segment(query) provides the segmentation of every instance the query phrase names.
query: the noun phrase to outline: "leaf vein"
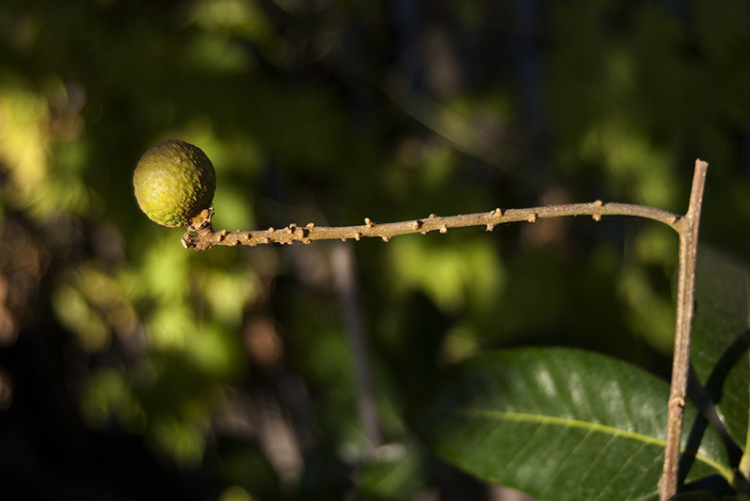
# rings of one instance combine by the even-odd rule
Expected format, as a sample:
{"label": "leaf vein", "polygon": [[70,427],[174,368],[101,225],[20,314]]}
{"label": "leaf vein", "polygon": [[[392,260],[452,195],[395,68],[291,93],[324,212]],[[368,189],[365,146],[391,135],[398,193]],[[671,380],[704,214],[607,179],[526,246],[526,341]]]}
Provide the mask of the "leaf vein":
{"label": "leaf vein", "polygon": [[[578,419],[519,412],[512,412],[493,410],[462,408],[464,409],[456,409],[456,412],[481,418],[508,421],[545,424],[546,425],[581,429],[625,438],[646,444],[651,444],[663,447],[666,440],[630,430],[625,430],[608,425],[584,421]],[[732,472],[712,458],[696,451],[690,451],[695,454],[695,458],[712,468],[727,479],[732,479]]]}

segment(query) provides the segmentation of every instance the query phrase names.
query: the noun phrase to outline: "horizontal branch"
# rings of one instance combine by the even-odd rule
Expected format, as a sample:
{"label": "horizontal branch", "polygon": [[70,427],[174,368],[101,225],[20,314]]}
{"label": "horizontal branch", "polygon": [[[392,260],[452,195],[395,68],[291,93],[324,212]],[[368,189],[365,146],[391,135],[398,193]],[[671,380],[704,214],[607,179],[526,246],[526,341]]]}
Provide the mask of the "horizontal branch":
{"label": "horizontal branch", "polygon": [[232,246],[240,245],[291,244],[296,242],[309,243],[315,240],[342,240],[378,237],[386,241],[395,236],[418,233],[424,234],[434,231],[445,233],[450,229],[473,226],[485,226],[487,231],[492,231],[496,225],[519,221],[533,222],[538,219],[569,216],[590,216],[598,222],[602,216],[630,216],[650,219],[661,222],[675,229],[681,216],[665,211],[649,207],[619,203],[603,203],[598,200],[591,203],[556,205],[532,208],[502,210],[498,208],[488,212],[442,217],[431,214],[427,218],[393,223],[376,223],[365,217],[365,225],[340,227],[317,227],[312,222],[303,227],[293,224],[281,229],[270,228],[262,231],[214,231],[209,222],[198,228],[189,228],[183,239],[183,245],[187,248],[194,248],[198,251],[205,250],[217,245]]}

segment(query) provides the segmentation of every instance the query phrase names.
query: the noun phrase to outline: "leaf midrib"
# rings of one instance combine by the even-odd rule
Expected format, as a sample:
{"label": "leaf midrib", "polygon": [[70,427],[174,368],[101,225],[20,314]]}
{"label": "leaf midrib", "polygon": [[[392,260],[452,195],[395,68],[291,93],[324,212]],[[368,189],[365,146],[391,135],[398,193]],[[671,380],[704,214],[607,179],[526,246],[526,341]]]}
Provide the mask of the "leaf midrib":
{"label": "leaf midrib", "polygon": [[[633,431],[621,429],[613,426],[596,423],[573,418],[518,412],[463,408],[455,411],[459,413],[469,415],[474,417],[495,420],[534,423],[571,428],[575,428],[617,436],[637,441],[661,446],[665,446],[665,440]],[[728,481],[732,482],[733,474],[729,469],[710,457],[695,451],[690,451],[697,459],[715,470]],[[682,452],[686,451],[687,447],[682,447]]]}

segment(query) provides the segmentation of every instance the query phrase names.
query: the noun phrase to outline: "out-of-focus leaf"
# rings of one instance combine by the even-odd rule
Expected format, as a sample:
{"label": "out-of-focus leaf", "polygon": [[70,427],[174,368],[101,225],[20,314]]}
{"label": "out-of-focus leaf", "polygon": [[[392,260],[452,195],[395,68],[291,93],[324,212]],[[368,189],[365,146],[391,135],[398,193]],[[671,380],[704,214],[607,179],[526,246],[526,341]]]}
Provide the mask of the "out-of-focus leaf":
{"label": "out-of-focus leaf", "polygon": [[[448,369],[421,395],[412,408],[411,422],[415,430],[437,454],[483,480],[519,489],[542,499],[578,501],[600,499],[645,500],[655,496],[662,465],[669,389],[665,382],[635,366],[602,355],[569,349],[526,348],[484,354]],[[691,444],[700,440],[699,450],[688,449],[689,480],[715,474],[728,478],[732,476],[722,444],[714,430],[698,423],[688,435]],[[685,423],[692,424],[697,414],[689,407]]]}
{"label": "out-of-focus leaf", "polygon": [[48,169],[48,160],[46,150],[49,138],[46,132],[49,124],[49,112],[46,100],[26,86],[18,82],[8,82],[5,76],[0,92],[0,164],[9,170],[13,189],[4,189],[3,194],[20,207],[28,206],[33,200],[34,192],[43,181]]}
{"label": "out-of-focus leaf", "polygon": [[219,498],[219,501],[253,501],[254,498],[244,489],[239,486],[233,485],[228,487],[224,490]]}
{"label": "out-of-focus leaf", "polygon": [[172,235],[163,235],[160,240],[156,242],[149,248],[145,257],[139,286],[149,295],[155,297],[164,302],[183,298],[187,292],[189,287],[188,273],[189,269],[189,255],[182,254],[181,249],[174,249]]}
{"label": "out-of-focus leaf", "polygon": [[421,459],[415,449],[399,444],[392,444],[378,448],[378,457],[366,466],[361,475],[358,485],[358,499],[369,500],[394,500],[410,499],[412,495],[424,486],[425,481],[423,476]]}
{"label": "out-of-focus leaf", "polygon": [[452,243],[448,241],[437,242],[416,238],[403,238],[393,242],[389,248],[394,277],[399,277],[395,284],[399,292],[406,290],[420,290],[426,294],[445,311],[452,312],[469,305],[477,309],[490,308],[494,304],[503,279],[503,272],[495,251],[489,241],[480,239],[468,240]]}
{"label": "out-of-focus leaf", "polygon": [[696,289],[695,294],[696,308],[694,316],[691,360],[696,373],[732,438],[741,446],[745,445],[747,437],[749,402],[748,386],[750,382],[750,361],[747,350],[750,345],[748,302],[750,291],[750,267],[743,263],[706,246],[699,248],[696,275]]}
{"label": "out-of-focus leaf", "polygon": [[637,266],[624,266],[618,290],[630,308],[630,315],[628,319],[638,332],[643,333],[648,342],[664,353],[670,353],[674,343],[674,331],[675,315],[674,304],[669,297],[653,288],[652,282],[645,268]]}
{"label": "out-of-focus leaf", "polygon": [[182,467],[195,467],[200,464],[205,446],[205,427],[197,423],[181,419],[171,415],[162,415],[155,418],[148,437],[155,447],[170,454]]}
{"label": "out-of-focus leaf", "polygon": [[247,2],[236,0],[202,0],[189,3],[184,12],[185,21],[193,23],[210,32],[216,32],[235,33],[243,35],[250,39],[263,42],[269,38],[271,29],[259,5],[255,2]]}
{"label": "out-of-focus leaf", "polygon": [[232,269],[229,273],[215,268],[207,268],[205,269],[195,269],[193,273],[196,277],[197,286],[211,306],[213,312],[219,320],[233,326],[239,325],[242,319],[243,308],[252,300],[258,286],[255,275],[251,268]]}
{"label": "out-of-focus leaf", "polygon": [[278,491],[279,480],[273,467],[257,443],[249,442],[219,435],[217,439],[217,447],[222,467],[221,473],[224,481],[253,494],[258,495],[262,499],[270,499],[273,493]]}
{"label": "out-of-focus leaf", "polygon": [[80,402],[82,416],[87,424],[93,428],[102,428],[113,418],[117,419],[120,424],[133,433],[141,433],[145,430],[147,417],[135,398],[128,383],[120,373],[111,369],[102,369],[93,374],[83,395]]}
{"label": "out-of-focus leaf", "polygon": [[198,324],[186,337],[185,353],[203,373],[218,381],[230,380],[240,372],[240,368],[244,367],[244,353],[241,348],[240,341],[236,336],[213,325]]}
{"label": "out-of-focus leaf", "polygon": [[110,341],[110,333],[107,325],[101,317],[91,306],[81,292],[71,286],[63,285],[56,290],[52,300],[53,307],[57,317],[64,326],[77,334],[81,345],[88,351],[100,351],[107,347]]}
{"label": "out-of-focus leaf", "polygon": [[583,157],[589,159],[599,158],[603,155],[607,160],[609,179],[612,187],[624,184],[628,186],[638,202],[658,207],[672,207],[677,194],[673,182],[673,173],[663,166],[675,164],[670,152],[653,144],[650,138],[640,129],[624,127],[622,117],[617,117],[608,122],[594,124],[584,140],[581,148]]}

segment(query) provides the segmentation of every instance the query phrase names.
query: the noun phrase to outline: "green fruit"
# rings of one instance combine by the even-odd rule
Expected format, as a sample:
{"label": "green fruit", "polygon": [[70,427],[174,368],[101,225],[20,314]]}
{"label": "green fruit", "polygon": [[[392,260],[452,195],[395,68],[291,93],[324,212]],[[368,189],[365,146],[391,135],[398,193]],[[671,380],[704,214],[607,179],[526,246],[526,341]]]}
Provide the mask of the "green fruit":
{"label": "green fruit", "polygon": [[133,180],[136,198],[141,209],[150,219],[161,225],[169,227],[181,227],[190,225],[192,218],[199,215],[211,206],[216,184],[214,167],[204,152],[197,147],[181,140],[167,140],[146,151],[140,159],[135,170]]}

